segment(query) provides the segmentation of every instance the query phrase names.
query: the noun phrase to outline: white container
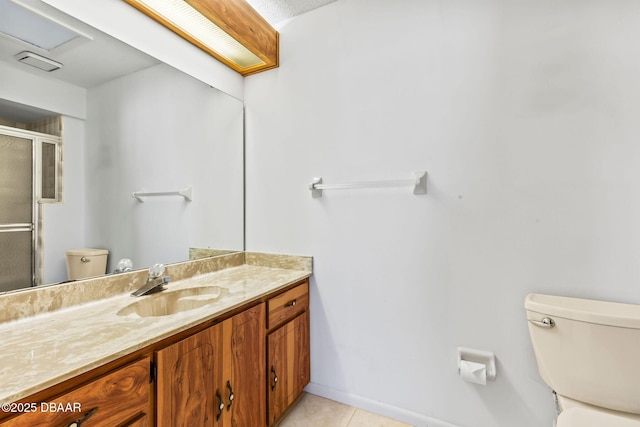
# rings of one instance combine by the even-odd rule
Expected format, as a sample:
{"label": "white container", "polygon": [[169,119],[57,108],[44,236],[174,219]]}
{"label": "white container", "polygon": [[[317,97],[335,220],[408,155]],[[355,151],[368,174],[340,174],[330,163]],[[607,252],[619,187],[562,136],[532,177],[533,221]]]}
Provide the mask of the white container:
{"label": "white container", "polygon": [[109,251],[105,249],[82,248],[80,249],[71,249],[66,251],[66,263],[68,276],[69,280],[77,280],[104,275],[106,272],[107,259]]}

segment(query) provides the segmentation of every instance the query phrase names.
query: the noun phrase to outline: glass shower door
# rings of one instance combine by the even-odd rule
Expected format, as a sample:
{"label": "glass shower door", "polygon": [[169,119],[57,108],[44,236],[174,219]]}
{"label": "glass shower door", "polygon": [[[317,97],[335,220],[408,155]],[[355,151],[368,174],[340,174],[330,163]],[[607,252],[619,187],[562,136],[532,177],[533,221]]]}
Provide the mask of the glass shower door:
{"label": "glass shower door", "polygon": [[4,134],[0,134],[0,292],[31,286],[33,282],[34,257],[33,252],[34,209],[33,196],[34,187],[33,182],[33,170],[34,148],[33,140]]}

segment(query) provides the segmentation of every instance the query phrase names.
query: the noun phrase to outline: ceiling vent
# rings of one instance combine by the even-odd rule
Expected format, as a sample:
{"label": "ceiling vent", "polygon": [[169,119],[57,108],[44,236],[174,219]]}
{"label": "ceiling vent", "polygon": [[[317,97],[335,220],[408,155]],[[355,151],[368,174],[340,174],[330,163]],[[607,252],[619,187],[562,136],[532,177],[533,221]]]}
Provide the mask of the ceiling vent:
{"label": "ceiling vent", "polygon": [[51,72],[61,68],[64,65],[60,63],[47,58],[29,51],[24,51],[14,56],[17,60],[23,63],[30,65],[39,69],[47,72]]}

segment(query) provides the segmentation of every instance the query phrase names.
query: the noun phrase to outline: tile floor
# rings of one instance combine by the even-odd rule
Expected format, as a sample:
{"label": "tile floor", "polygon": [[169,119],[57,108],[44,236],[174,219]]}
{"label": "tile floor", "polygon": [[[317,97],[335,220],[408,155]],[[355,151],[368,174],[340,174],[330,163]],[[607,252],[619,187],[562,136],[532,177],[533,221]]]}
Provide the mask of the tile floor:
{"label": "tile floor", "polygon": [[411,427],[407,424],[397,421],[340,403],[307,393],[302,398],[280,425],[280,427]]}

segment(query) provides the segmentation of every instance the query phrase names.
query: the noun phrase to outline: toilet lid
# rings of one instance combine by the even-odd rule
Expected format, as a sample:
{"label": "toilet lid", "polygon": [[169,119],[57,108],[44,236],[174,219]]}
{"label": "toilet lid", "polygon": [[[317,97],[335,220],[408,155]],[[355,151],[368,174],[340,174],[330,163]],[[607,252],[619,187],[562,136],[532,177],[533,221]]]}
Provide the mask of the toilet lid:
{"label": "toilet lid", "polygon": [[78,249],[70,249],[66,251],[67,256],[68,255],[83,256],[91,256],[108,255],[108,251],[107,249],[85,248],[82,248]]}
{"label": "toilet lid", "polygon": [[563,411],[559,416],[557,420],[556,427],[640,427],[640,415],[611,414],[607,412],[603,412],[591,409],[579,407],[574,407]]}

